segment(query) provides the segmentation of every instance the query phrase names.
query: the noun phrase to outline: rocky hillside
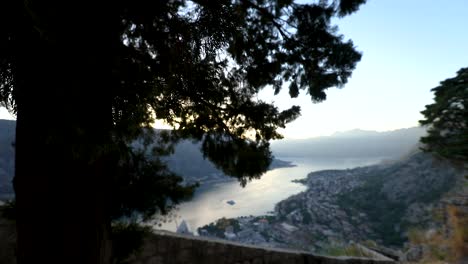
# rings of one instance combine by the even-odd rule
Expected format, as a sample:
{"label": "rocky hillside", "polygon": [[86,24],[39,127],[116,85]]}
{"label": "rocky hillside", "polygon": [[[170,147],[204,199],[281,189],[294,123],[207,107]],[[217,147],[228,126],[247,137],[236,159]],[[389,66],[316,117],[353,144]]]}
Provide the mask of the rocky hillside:
{"label": "rocky hillside", "polygon": [[320,252],[326,254],[335,246],[346,245],[351,241],[363,243],[373,242],[387,247],[402,248],[407,239],[408,229],[416,227],[427,227],[433,225],[433,209],[437,207],[442,198],[453,190],[462,177],[463,172],[444,161],[425,153],[417,153],[397,162],[344,170],[327,170],[310,173],[306,179],[299,181],[308,186],[307,190],[284,200],[276,205],[274,214],[267,216],[250,217],[234,219],[224,219],[198,230],[204,235],[221,237],[244,243],[260,243],[267,246],[296,248]]}
{"label": "rocky hillside", "polygon": [[372,166],[339,171],[322,171],[309,174],[304,182],[308,187],[307,191],[289,198],[279,203],[276,207],[278,217],[306,232],[316,237],[322,237],[328,240],[362,241],[370,239],[387,246],[402,246],[406,239],[406,232],[410,227],[430,224],[432,217],[431,212],[434,206],[442,197],[446,193],[454,187],[457,180],[461,177],[461,173],[447,162],[435,158],[429,154],[418,153],[406,159],[392,164]]}

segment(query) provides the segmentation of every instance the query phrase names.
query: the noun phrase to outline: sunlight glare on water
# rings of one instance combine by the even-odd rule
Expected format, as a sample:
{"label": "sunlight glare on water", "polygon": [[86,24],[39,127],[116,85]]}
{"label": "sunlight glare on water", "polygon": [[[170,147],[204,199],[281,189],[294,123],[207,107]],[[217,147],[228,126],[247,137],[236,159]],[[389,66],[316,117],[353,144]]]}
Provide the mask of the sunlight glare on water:
{"label": "sunlight glare on water", "polygon": [[[274,210],[275,204],[284,199],[305,190],[306,186],[299,183],[292,182],[292,180],[305,178],[309,172],[328,169],[344,169],[373,164],[379,162],[383,158],[367,159],[351,159],[324,161],[293,158],[280,158],[280,159],[292,162],[298,166],[295,167],[275,169],[267,172],[259,179],[252,180],[243,189],[237,181],[228,181],[200,187],[191,201],[180,204],[178,210],[174,212],[177,216],[175,221],[164,223],[157,229],[162,229],[171,231],[175,231],[177,223],[185,220],[192,232],[199,227],[203,226],[223,217],[230,218],[253,215],[263,215]],[[232,200],[236,203],[231,205],[226,202]]]}

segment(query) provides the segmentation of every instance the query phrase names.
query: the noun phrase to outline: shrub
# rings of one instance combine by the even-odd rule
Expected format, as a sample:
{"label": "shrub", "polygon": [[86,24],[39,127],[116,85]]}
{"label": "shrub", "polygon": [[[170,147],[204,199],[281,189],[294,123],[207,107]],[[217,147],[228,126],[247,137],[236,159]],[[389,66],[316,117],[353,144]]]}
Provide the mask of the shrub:
{"label": "shrub", "polygon": [[127,263],[126,260],[130,255],[135,254],[142,248],[144,241],[144,237],[151,232],[151,228],[143,226],[137,223],[129,223],[117,222],[112,225],[112,229],[111,236],[113,243],[113,255],[115,263],[122,264]]}

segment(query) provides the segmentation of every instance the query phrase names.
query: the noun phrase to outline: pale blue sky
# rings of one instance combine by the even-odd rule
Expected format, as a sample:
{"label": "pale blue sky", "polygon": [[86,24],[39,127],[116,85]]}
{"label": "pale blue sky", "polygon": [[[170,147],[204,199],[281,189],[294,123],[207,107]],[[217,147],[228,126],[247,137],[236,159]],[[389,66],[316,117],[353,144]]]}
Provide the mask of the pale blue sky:
{"label": "pale blue sky", "polygon": [[[363,52],[363,57],[348,84],[342,89],[329,89],[327,100],[319,104],[312,104],[309,97],[304,92],[299,98],[290,99],[286,90],[274,97],[271,89],[263,90],[258,98],[274,102],[283,109],[295,103],[302,106],[302,116],[281,132],[288,138],[304,138],[330,134],[334,132],[348,130],[357,128],[382,131],[415,126],[422,117],[419,112],[434,99],[430,89],[438,85],[440,81],[453,76],[459,68],[468,66],[468,0],[369,0],[357,13],[338,21],[341,33],[353,40],[358,49]],[[8,118],[7,112],[0,108],[0,118]]]}
{"label": "pale blue sky", "polygon": [[260,98],[272,98],[282,109],[291,104],[299,104],[302,108],[302,116],[288,126],[282,133],[288,138],[304,138],[331,134],[336,131],[342,131],[356,128],[381,131],[416,126],[422,117],[420,112],[425,106],[433,101],[433,95],[430,89],[437,86],[441,80],[454,76],[459,68],[468,66],[468,0],[368,0],[357,13],[338,21],[341,33],[353,40],[358,49],[363,52],[363,56],[348,84],[342,89],[329,89],[327,100],[319,104],[312,104],[305,93],[297,99],[290,99],[285,89],[279,97],[274,98],[270,90],[263,91]]}

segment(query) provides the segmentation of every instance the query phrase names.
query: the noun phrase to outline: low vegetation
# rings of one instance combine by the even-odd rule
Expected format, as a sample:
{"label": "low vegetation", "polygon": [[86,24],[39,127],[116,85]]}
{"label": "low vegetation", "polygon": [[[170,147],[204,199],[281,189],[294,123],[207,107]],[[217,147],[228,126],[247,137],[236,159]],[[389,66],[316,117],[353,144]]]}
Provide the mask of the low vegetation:
{"label": "low vegetation", "polygon": [[372,256],[363,251],[360,247],[355,244],[350,244],[352,245],[338,246],[332,246],[328,248],[324,251],[325,255],[332,256],[346,256],[361,257],[372,258]]}
{"label": "low vegetation", "polygon": [[373,176],[362,186],[355,189],[347,193],[340,195],[338,199],[338,204],[347,211],[350,216],[354,212],[365,212],[374,226],[375,231],[377,236],[373,238],[380,238],[385,239],[384,243],[390,245],[402,245],[406,240],[399,234],[399,232],[395,232],[395,224],[399,222],[402,226],[406,223],[400,223],[405,213],[407,206],[404,202],[396,202],[389,199],[387,197],[381,190],[384,183],[382,176]]}
{"label": "low vegetation", "polygon": [[465,256],[468,252],[468,212],[462,210],[455,206],[449,206],[447,210],[449,223],[451,228],[451,241],[450,245],[456,258],[459,259]]}
{"label": "low vegetation", "polygon": [[468,213],[462,211],[458,206],[448,205],[446,209],[446,225],[443,226],[437,229],[423,230],[425,229],[411,229],[408,233],[408,237],[411,247],[420,247],[422,251],[422,258],[418,263],[455,263],[465,257],[468,250]]}
{"label": "low vegetation", "polygon": [[128,257],[133,254],[137,254],[141,249],[143,245],[144,241],[145,235],[151,233],[151,228],[134,223],[117,222],[117,223],[112,224],[112,232],[111,236],[113,243],[113,253],[114,262],[118,264],[125,264]]}
{"label": "low vegetation", "polygon": [[235,219],[230,218],[230,219],[226,218],[223,218],[219,219],[215,222],[208,225],[206,225],[198,229],[199,234],[203,228],[205,230],[210,234],[217,236],[215,237],[225,238],[224,232],[228,226],[232,226],[234,232],[236,232],[240,231],[240,228],[239,221]]}

